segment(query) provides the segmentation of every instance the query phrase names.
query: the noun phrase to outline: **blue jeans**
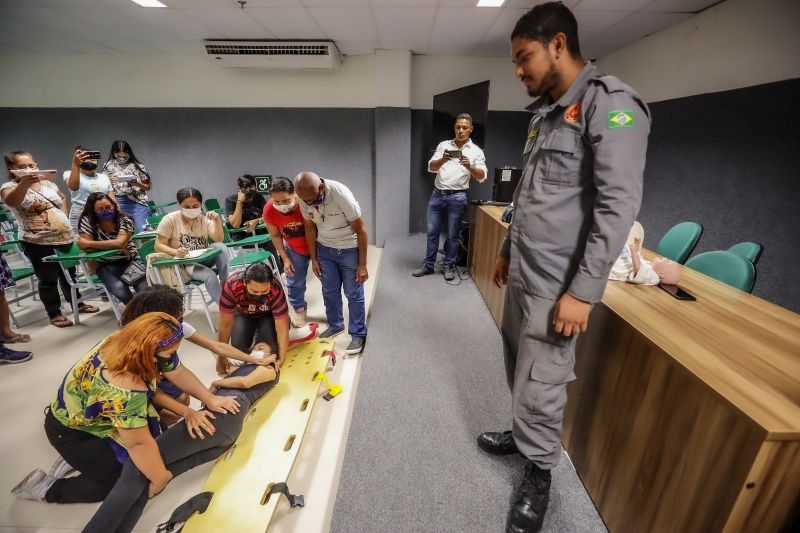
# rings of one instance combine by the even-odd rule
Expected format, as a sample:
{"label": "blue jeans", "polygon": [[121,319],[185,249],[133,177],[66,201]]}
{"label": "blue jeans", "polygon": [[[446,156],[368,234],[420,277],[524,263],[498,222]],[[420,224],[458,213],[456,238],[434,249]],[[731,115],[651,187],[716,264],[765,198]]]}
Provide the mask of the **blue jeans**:
{"label": "blue jeans", "polygon": [[147,225],[147,219],[151,214],[150,208],[135,201],[125,195],[121,195],[116,197],[118,203],[122,212],[133,218],[135,226],[139,232]]}
{"label": "blue jeans", "polygon": [[317,257],[322,273],[322,290],[328,325],[332,329],[338,330],[344,328],[343,317],[342,287],[348,300],[349,320],[348,333],[353,337],[365,338],[367,335],[364,292],[363,285],[356,280],[356,272],[359,258],[357,248],[343,249],[334,249],[317,243]]}
{"label": "blue jeans", "polygon": [[462,192],[445,195],[435,188],[428,203],[427,222],[427,253],[423,264],[432,269],[435,265],[439,244],[439,239],[443,224],[446,218],[448,227],[445,249],[445,258],[443,262],[443,268],[453,267],[455,262],[459,247],[459,237],[462,220],[468,203],[466,193]]}
{"label": "blue jeans", "polygon": [[307,303],[304,297],[306,288],[308,268],[310,261],[310,257],[296,252],[284,241],[284,247],[289,258],[294,266],[295,275],[292,277],[286,276],[289,302],[294,310],[307,308]]}
{"label": "blue jeans", "polygon": [[[190,277],[193,280],[202,281],[213,301],[218,303],[221,293],[221,283],[228,279],[228,263],[231,258],[228,248],[223,243],[214,243],[210,247],[222,249],[222,253],[214,257],[192,265]],[[216,267],[216,273],[211,267]]]}
{"label": "blue jeans", "polygon": [[[124,260],[119,261],[107,262],[99,262],[97,269],[97,274],[101,279],[103,284],[113,296],[120,300],[122,303],[127,304],[133,297],[130,287],[121,280],[121,276],[130,263],[130,261]],[[146,276],[143,276],[133,287],[137,293],[148,286]]]}

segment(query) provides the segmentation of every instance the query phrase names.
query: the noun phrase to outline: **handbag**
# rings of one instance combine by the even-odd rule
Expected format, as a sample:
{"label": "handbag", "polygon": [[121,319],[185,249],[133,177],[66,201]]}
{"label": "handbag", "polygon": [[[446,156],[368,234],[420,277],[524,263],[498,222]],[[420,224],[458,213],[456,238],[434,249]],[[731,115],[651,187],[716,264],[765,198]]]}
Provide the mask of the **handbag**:
{"label": "handbag", "polygon": [[126,285],[130,286],[134,285],[146,276],[146,270],[142,261],[136,259],[132,260],[120,276],[120,278]]}

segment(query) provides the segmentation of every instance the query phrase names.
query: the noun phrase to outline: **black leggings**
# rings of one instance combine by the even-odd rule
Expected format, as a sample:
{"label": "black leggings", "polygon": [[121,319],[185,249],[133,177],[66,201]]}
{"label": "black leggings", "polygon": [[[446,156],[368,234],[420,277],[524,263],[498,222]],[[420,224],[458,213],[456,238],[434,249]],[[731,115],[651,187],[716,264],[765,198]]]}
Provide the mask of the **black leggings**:
{"label": "black leggings", "polygon": [[[51,318],[61,315],[61,302],[56,288],[59,284],[67,304],[70,304],[70,287],[59,263],[53,262],[44,262],[42,258],[56,254],[56,249],[67,253],[71,248],[72,244],[58,245],[42,245],[21,241],[22,247],[25,254],[29,259],[38,279],[38,293],[48,315]],[[75,268],[69,268],[70,275],[74,278],[76,274]]]}
{"label": "black leggings", "polygon": [[[273,381],[258,385],[245,391],[248,395],[250,403],[236,414],[225,414],[215,413],[215,418],[212,423],[216,431],[213,435],[206,434],[204,439],[192,439],[187,433],[184,420],[171,427],[156,440],[165,465],[175,477],[195,467],[215,459],[228,450],[238,437],[250,405],[278,383],[278,378]],[[132,531],[139,519],[148,501],[149,480],[141,473],[131,461],[126,461],[118,481],[98,510],[83,530],[84,533],[120,533]],[[234,375],[245,374],[243,367],[232,373]],[[231,389],[220,389],[219,394]]]}
{"label": "black leggings", "polygon": [[237,311],[234,315],[234,322],[231,335],[231,345],[242,352],[249,353],[254,343],[255,336],[255,343],[261,342],[265,342],[272,348],[273,352],[277,352],[278,347],[277,342],[277,337],[274,318],[271,313],[256,317],[250,317],[242,314]]}
{"label": "black leggings", "polygon": [[85,503],[102,501],[114,486],[122,470],[122,466],[118,461],[109,443],[103,439],[83,431],[67,427],[57,420],[48,408],[44,425],[46,434],[50,443],[68,464],[80,472],[78,476],[56,480],[45,495],[45,501],[57,503]]}

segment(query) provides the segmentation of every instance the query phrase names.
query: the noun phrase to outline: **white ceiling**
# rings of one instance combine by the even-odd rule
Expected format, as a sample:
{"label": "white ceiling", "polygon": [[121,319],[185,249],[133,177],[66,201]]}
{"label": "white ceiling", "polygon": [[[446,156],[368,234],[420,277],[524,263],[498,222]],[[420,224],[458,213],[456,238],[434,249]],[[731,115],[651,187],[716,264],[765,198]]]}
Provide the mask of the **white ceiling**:
{"label": "white ceiling", "polygon": [[[428,55],[507,56],[509,52],[509,36],[517,19],[540,0],[507,0],[502,8],[476,8],[477,0],[247,0],[244,10],[233,0],[161,0],[168,8],[143,8],[128,0],[0,0],[0,53],[27,51],[88,53],[95,52],[198,51],[203,39],[322,39],[335,41],[342,53],[349,55],[371,53],[376,49],[402,49]],[[565,0],[578,19],[582,52],[585,57],[599,57],[686,18],[720,0]]]}

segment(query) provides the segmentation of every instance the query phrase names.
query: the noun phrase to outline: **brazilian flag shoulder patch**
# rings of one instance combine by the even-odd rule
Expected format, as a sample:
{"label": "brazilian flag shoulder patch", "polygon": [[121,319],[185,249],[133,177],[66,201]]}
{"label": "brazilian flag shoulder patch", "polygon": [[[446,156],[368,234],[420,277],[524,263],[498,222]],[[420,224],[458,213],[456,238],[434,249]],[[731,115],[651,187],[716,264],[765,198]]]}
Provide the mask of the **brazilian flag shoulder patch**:
{"label": "brazilian flag shoulder patch", "polygon": [[634,114],[633,110],[613,110],[608,113],[608,128],[630,127],[634,127]]}

